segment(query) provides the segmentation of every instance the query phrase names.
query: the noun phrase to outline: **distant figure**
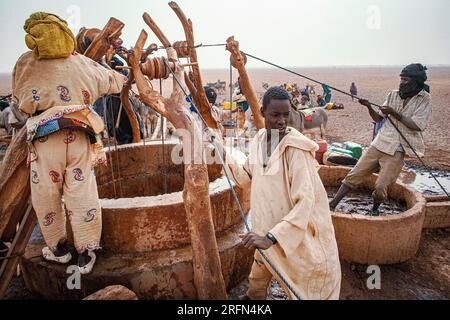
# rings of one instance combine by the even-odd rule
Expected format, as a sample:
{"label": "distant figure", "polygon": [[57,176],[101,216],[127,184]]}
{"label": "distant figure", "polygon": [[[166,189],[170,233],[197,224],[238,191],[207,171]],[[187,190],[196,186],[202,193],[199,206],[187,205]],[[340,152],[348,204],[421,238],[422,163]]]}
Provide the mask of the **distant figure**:
{"label": "distant figure", "polygon": [[353,81],[350,88],[350,92],[352,96],[352,101],[354,100],[354,96],[357,96],[358,94],[356,85]]}
{"label": "distant figure", "polygon": [[323,95],[318,95],[317,99],[317,103],[319,107],[323,107],[326,106],[327,102],[325,100],[322,96]]}
{"label": "distant figure", "polygon": [[[130,144],[133,140],[133,130],[128,116],[121,106],[122,105],[120,94],[110,94],[96,100],[93,105],[93,109],[101,116],[104,121],[106,119],[107,130],[109,137],[114,137],[116,140],[118,145]],[[138,121],[141,138],[144,138],[142,120],[138,112],[142,103],[134,96],[130,96],[129,99],[130,103]],[[117,121],[119,121],[118,127],[116,127]]]}
{"label": "distant figure", "polygon": [[216,106],[217,96],[217,94],[214,88],[210,87],[204,87],[205,93],[206,95],[211,108],[212,114],[214,118],[219,124],[223,125],[224,122],[228,122],[232,120],[231,112],[232,113],[238,112],[237,111],[237,109],[230,112],[229,110],[224,110],[223,108]]}
{"label": "distant figure", "polygon": [[292,105],[296,110],[300,104],[300,102],[301,96],[299,91],[294,91],[293,95],[292,93],[292,98],[291,103],[292,101]]}
{"label": "distant figure", "polygon": [[246,137],[252,138],[257,134],[258,130],[254,122],[254,115],[250,108],[248,111],[244,113],[246,114],[245,115],[244,132]]}
{"label": "distant figure", "polygon": [[310,95],[309,97],[310,89],[309,85],[306,85],[305,90],[304,88],[301,92],[302,96],[306,96],[307,100],[307,103],[310,99]]}
{"label": "distant figure", "polygon": [[8,114],[8,112],[10,104],[5,100],[0,100],[0,129],[2,129],[2,128],[6,130],[8,135],[9,135],[12,130],[11,129],[8,125],[9,112]]}
{"label": "distant figure", "polygon": [[27,116],[19,111],[18,106],[12,103],[11,99],[11,95],[5,97],[1,97],[0,104],[0,128],[4,128],[7,132],[8,135],[14,135],[16,131],[23,127],[27,119]]}
{"label": "distant figure", "polygon": [[312,108],[317,107],[317,98],[318,96],[316,92],[314,87],[313,86],[309,86],[309,107]]}
{"label": "distant figure", "polygon": [[124,62],[121,61],[119,57],[115,56],[113,56],[111,62],[111,67],[112,69],[125,75],[128,76],[129,72],[128,70],[119,68],[117,67],[122,67],[124,66]]}
{"label": "distant figure", "polygon": [[325,84],[322,85],[323,91],[323,95],[325,102],[325,106],[326,104],[331,102],[332,94],[330,88]]}
{"label": "distant figure", "polygon": [[310,107],[307,104],[308,100],[307,96],[303,95],[300,100],[300,104],[297,109],[300,110],[304,109],[308,109]]}

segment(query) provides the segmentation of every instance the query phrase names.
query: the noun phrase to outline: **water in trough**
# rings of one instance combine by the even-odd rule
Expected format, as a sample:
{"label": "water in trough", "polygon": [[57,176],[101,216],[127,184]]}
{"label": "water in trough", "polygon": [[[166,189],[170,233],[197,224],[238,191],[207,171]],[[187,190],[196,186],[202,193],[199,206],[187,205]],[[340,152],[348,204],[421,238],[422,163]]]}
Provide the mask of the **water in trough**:
{"label": "water in trough", "polygon": [[[363,190],[356,190],[352,191],[340,202],[335,211],[350,214],[357,214],[371,216],[380,216],[395,215],[406,211],[406,204],[392,199],[388,199],[383,202],[379,209],[377,214],[372,213],[373,200],[370,191],[362,189]],[[338,188],[334,187],[327,187],[327,193],[330,200],[334,197],[337,192]]]}

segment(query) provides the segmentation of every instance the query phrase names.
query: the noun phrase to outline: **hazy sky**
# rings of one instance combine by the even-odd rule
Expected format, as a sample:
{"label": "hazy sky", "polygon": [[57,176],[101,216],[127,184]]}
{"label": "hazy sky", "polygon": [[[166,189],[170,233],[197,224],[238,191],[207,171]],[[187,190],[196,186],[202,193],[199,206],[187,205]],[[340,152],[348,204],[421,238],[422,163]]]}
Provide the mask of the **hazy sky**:
{"label": "hazy sky", "polygon": [[[446,0],[300,0],[179,0],[178,4],[193,21],[197,44],[224,43],[228,36],[233,35],[240,41],[241,49],[255,55],[285,66],[395,65],[402,65],[413,62],[428,64],[450,64],[450,20],[448,16],[450,9],[450,1]],[[81,26],[102,28],[112,15],[126,24],[122,38],[128,48],[134,44],[141,29],[145,28],[150,34],[148,43],[157,41],[142,19],[142,13],[147,12],[151,15],[172,42],[184,39],[183,30],[176,16],[164,0],[134,0],[126,1],[108,0],[21,0],[7,1],[1,0],[0,5],[0,24],[3,47],[0,62],[0,72],[10,72],[17,58],[25,51],[23,24],[27,17],[35,11],[46,11],[58,14],[67,20],[76,33]],[[198,49],[199,59],[202,68],[228,68],[229,54],[220,47]],[[260,63],[250,62],[249,67],[262,67]]]}

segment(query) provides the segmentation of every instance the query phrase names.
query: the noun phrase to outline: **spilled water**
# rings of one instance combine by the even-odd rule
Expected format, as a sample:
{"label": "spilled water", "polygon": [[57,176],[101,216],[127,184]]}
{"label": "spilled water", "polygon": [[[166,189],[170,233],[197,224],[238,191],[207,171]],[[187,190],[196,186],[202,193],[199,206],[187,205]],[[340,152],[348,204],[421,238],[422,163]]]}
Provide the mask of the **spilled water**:
{"label": "spilled water", "polygon": [[[405,183],[409,185],[418,191],[424,194],[429,195],[445,195],[445,193],[438,184],[428,171],[422,168],[407,168],[406,170],[404,169],[400,176],[400,180]],[[445,188],[447,192],[450,192],[450,171],[441,171],[432,169],[431,171],[437,179],[441,185]]]}

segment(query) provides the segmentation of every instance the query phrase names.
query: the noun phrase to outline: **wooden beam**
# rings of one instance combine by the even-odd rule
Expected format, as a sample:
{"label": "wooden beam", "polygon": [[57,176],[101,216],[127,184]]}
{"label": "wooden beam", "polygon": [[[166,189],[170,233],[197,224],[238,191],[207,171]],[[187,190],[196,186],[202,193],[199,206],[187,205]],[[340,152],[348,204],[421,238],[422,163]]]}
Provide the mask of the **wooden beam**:
{"label": "wooden beam", "polygon": [[27,166],[28,149],[26,142],[26,126],[24,126],[13,138],[8,148],[2,163],[0,165],[0,240],[9,241],[12,236],[14,236],[16,223],[20,220],[24,211],[23,207],[30,195],[30,172]]}
{"label": "wooden beam", "polygon": [[227,40],[226,48],[231,54],[230,58],[233,66],[238,70],[240,78],[240,84],[242,91],[246,98],[253,113],[255,125],[258,130],[264,128],[265,128],[265,123],[260,109],[261,109],[254,89],[250,82],[250,80],[247,72],[245,66],[246,57],[243,55],[239,49],[239,42],[233,39],[235,38],[230,36]]}
{"label": "wooden beam", "polygon": [[130,124],[132,128],[132,143],[139,143],[141,140],[141,136],[140,132],[139,123],[136,115],[129,100],[130,92],[134,78],[133,76],[133,72],[131,71],[128,78],[127,82],[122,89],[120,96],[122,105],[128,117]]}
{"label": "wooden beam", "polygon": [[23,215],[23,218],[18,229],[7,255],[10,258],[0,261],[0,300],[4,298],[12,278],[17,269],[17,266],[23,253],[24,253],[37,221],[36,215],[31,205],[30,200],[25,203],[29,203],[26,210]]}
{"label": "wooden beam", "polygon": [[143,16],[144,21],[150,28],[156,36],[160,41],[164,47],[165,48],[167,48],[171,46],[171,44],[168,40],[167,38],[155,22],[148,13],[144,13]]}
{"label": "wooden beam", "polygon": [[210,128],[218,130],[220,127],[216,119],[213,117],[210,105],[205,93],[199,65],[195,47],[194,35],[193,30],[192,21],[188,19],[177,3],[172,1],[169,5],[175,13],[179,19],[182,25],[184,30],[187,43],[189,47],[189,57],[192,63],[196,63],[192,67],[193,74],[194,78],[193,82],[196,88],[198,100],[197,108],[198,108],[201,114]]}
{"label": "wooden beam", "polygon": [[191,99],[195,106],[198,106],[199,104],[199,100],[197,90],[188,73],[184,72],[184,76],[185,82],[191,94]]}
{"label": "wooden beam", "polygon": [[[165,117],[167,116],[167,111],[162,101],[163,98],[155,91],[150,88],[146,79],[141,69],[140,60],[140,55],[139,57],[134,54],[134,52],[141,52],[136,48],[141,48],[145,45],[148,35],[146,31],[142,30],[137,41],[135,49],[133,53],[129,55],[129,65],[132,67],[133,73],[139,93],[140,98],[143,103],[152,108],[162,116]],[[135,72],[138,68],[140,72]]]}
{"label": "wooden beam", "polygon": [[[177,61],[176,50],[168,46],[167,53],[169,61],[175,62],[173,89],[170,98],[166,99],[151,89],[142,72],[139,63],[140,58],[132,53],[129,59],[132,66],[140,96],[144,102],[170,121],[178,129],[182,129],[184,172],[185,180],[184,184],[183,197],[187,215],[187,219],[190,232],[193,257],[194,282],[199,299],[218,299],[223,300],[227,299],[225,283],[223,277],[219,253],[212,216],[209,192],[209,180],[207,166],[204,160],[204,150],[202,136],[189,115],[184,109],[184,94],[175,79],[183,81],[183,69]],[[136,44],[134,52],[141,52],[147,37],[146,32],[142,31]]]}
{"label": "wooden beam", "polygon": [[95,61],[101,61],[102,57],[106,55],[113,41],[119,38],[121,34],[121,32],[125,25],[122,22],[115,18],[111,17],[110,19],[101,32],[98,34],[84,53],[84,55],[90,58]]}

